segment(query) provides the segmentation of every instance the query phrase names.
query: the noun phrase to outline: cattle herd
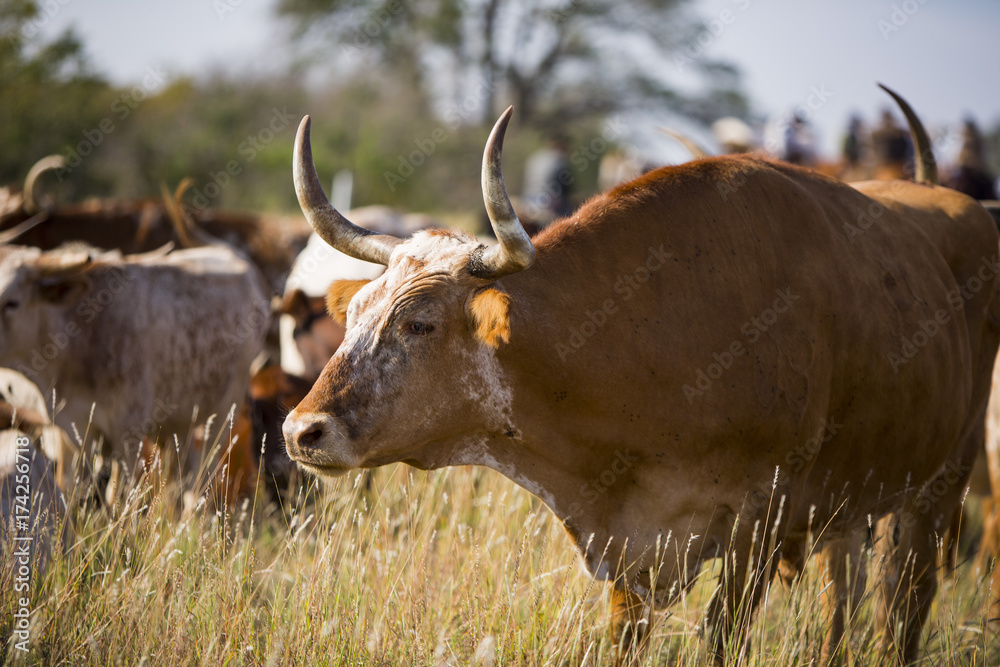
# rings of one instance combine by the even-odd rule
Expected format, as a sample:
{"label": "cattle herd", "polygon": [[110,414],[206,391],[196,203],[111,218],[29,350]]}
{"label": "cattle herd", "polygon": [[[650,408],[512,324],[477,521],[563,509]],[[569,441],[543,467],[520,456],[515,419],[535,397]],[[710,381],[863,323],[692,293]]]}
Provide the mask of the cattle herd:
{"label": "cattle herd", "polygon": [[[916,180],[849,183],[757,155],[709,157],[655,170],[593,197],[574,213],[529,238],[507,196],[501,171],[502,144],[512,109],[502,114],[487,142],[482,165],[482,193],[496,243],[376,206],[342,215],[326,199],[313,166],[307,116],[296,137],[292,177],[305,219],[275,219],[184,207],[185,184],[157,199],[59,205],[41,194],[46,174],[60,159],[44,158],[19,186],[0,190],[0,410],[4,422],[0,510],[12,517],[18,442],[33,441],[30,476],[35,495],[36,565],[42,568],[57,530],[73,542],[65,502],[102,512],[130,485],[154,473],[191,486],[201,470],[214,471],[206,492],[218,502],[263,492],[277,500],[300,484],[299,469],[324,477],[400,461],[422,469],[471,464],[492,468],[539,497],[563,523],[589,574],[611,585],[612,637],[620,663],[640,661],[651,633],[654,606],[667,605],[695,581],[703,561],[724,556],[719,586],[702,625],[717,661],[773,577],[795,581],[817,538],[827,624],[821,659],[835,662],[850,608],[869,579],[876,590],[874,612],[886,655],[903,665],[918,661],[921,632],[937,590],[938,560],[954,564],[955,530],[968,486],[990,498],[973,471],[988,470],[995,497],[1000,491],[1000,406],[989,405],[1000,327],[997,207],[939,186],[928,137],[906,102],[890,91],[908,118],[916,147]],[[981,557],[991,559],[1000,545],[1000,526],[988,511]],[[1000,619],[1000,578],[994,570],[991,593]]]}

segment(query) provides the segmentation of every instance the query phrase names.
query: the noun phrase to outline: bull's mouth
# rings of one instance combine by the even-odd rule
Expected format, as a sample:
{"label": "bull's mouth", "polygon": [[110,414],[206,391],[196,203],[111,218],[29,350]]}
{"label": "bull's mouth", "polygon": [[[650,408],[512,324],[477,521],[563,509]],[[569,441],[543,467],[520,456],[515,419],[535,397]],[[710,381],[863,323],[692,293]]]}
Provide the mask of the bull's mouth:
{"label": "bull's mouth", "polygon": [[286,418],[283,428],[284,441],[287,454],[300,468],[313,474],[328,477],[340,477],[357,465],[356,457],[350,455],[350,444],[342,434],[340,426],[331,415],[307,413],[299,416],[294,409]]}
{"label": "bull's mouth", "polygon": [[311,463],[300,459],[296,459],[297,465],[302,469],[315,475],[333,478],[346,475],[352,468],[334,465]]}

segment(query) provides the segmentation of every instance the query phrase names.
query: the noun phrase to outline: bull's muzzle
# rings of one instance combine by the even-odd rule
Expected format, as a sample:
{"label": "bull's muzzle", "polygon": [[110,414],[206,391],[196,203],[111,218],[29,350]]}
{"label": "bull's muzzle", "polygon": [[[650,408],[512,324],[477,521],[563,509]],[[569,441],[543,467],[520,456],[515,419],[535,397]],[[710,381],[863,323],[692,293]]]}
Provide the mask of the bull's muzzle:
{"label": "bull's muzzle", "polygon": [[311,450],[316,448],[322,439],[324,428],[323,419],[317,419],[312,415],[304,415],[300,417],[291,412],[286,419],[283,426],[283,432],[287,446],[290,448]]}
{"label": "bull's muzzle", "polygon": [[293,410],[286,419],[283,426],[283,433],[287,451],[291,459],[314,472],[327,475],[335,475],[342,474],[357,465],[344,459],[337,450],[337,436],[339,430],[331,415],[308,413],[299,413]]}

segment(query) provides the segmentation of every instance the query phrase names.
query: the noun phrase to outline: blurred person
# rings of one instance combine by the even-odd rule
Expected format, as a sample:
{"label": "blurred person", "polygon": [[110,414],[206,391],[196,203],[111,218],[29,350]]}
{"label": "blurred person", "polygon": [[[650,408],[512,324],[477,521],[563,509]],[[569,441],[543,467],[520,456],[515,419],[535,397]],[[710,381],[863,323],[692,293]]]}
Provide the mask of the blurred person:
{"label": "blurred person", "polygon": [[531,220],[540,227],[545,227],[554,220],[571,214],[569,201],[573,177],[570,167],[568,152],[568,141],[562,133],[555,133],[550,136],[545,147],[538,150],[528,158],[525,168],[525,177],[521,204]]}
{"label": "blurred person", "polygon": [[623,183],[630,181],[653,168],[634,150],[627,150],[619,146],[605,152],[600,161],[598,169],[598,190],[603,192]]}
{"label": "blurred person", "polygon": [[945,178],[947,186],[980,200],[991,200],[996,198],[995,177],[989,170],[986,155],[986,146],[981,133],[974,120],[970,118],[966,118],[963,124],[962,137],[962,147],[959,154],[957,167]]}
{"label": "blurred person", "polygon": [[814,166],[816,158],[816,140],[814,132],[802,114],[797,111],[769,121],[765,129],[765,149],[780,159],[790,163],[806,166]]}
{"label": "blurred person", "polygon": [[871,148],[867,140],[868,135],[862,119],[859,114],[852,114],[841,145],[841,152],[842,162],[840,174],[840,178],[845,181],[855,181],[864,180],[871,177],[870,153]]}
{"label": "blurred person", "polygon": [[752,128],[744,121],[735,117],[725,117],[715,121],[711,126],[712,135],[720,145],[725,154],[737,154],[748,153],[755,149],[757,142]]}
{"label": "blurred person", "polygon": [[811,127],[801,114],[795,113],[785,129],[784,140],[784,158],[788,163],[804,166],[814,166],[816,162],[816,146],[815,135]]}
{"label": "blurred person", "polygon": [[913,149],[908,132],[903,130],[897,122],[893,114],[887,109],[883,109],[879,127],[873,132],[871,141],[875,160],[874,178],[880,180],[906,179],[912,177],[911,159],[913,155]]}

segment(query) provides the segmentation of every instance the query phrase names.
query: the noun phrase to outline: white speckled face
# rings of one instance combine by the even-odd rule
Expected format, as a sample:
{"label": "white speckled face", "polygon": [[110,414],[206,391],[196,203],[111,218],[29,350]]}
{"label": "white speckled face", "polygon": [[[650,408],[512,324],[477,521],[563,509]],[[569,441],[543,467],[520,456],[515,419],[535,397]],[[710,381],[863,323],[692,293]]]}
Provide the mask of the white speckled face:
{"label": "white speckled face", "polygon": [[513,396],[496,359],[494,350],[477,338],[466,308],[471,297],[486,286],[486,282],[471,276],[467,269],[470,254],[480,245],[473,237],[457,232],[422,232],[395,248],[385,274],[361,288],[348,305],[346,338],[308,396],[289,416],[284,429],[291,457],[320,473],[333,473],[349,467],[370,467],[400,460],[426,468],[450,464],[455,451],[470,435],[507,432],[514,427],[509,423]]}

